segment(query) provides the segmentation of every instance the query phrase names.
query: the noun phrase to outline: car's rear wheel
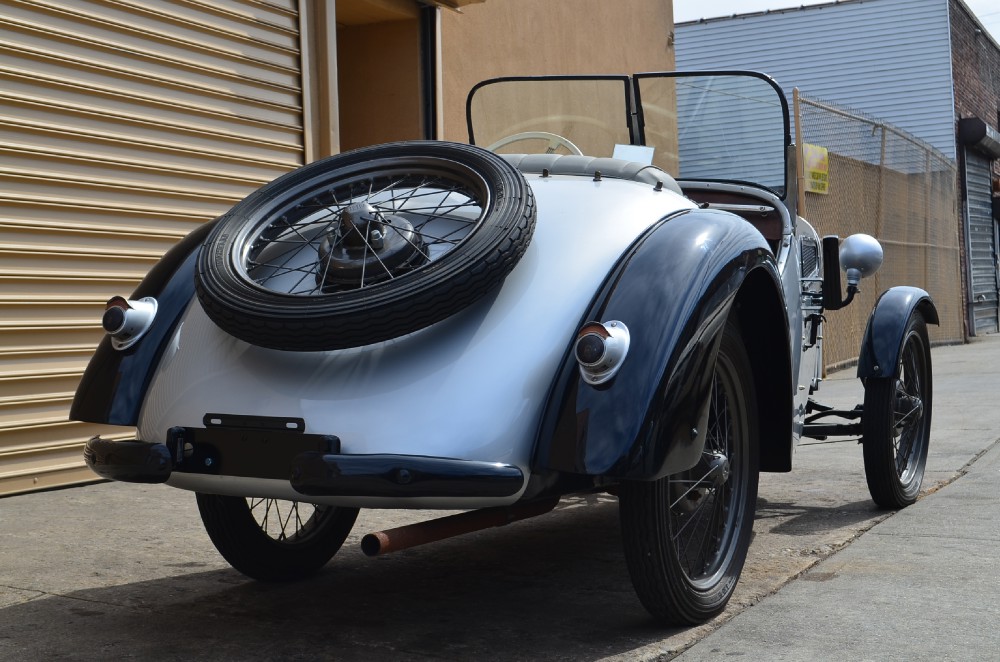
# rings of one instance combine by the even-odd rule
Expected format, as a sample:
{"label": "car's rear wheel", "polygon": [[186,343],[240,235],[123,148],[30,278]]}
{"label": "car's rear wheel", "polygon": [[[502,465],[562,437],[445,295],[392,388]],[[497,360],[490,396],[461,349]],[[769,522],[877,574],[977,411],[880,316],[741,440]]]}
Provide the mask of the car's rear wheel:
{"label": "car's rear wheel", "polygon": [[531,190],[518,170],[498,156],[475,146],[426,141],[379,145],[334,156],[292,171],[254,192],[219,220],[200,252],[196,281],[199,300],[209,317],[226,332],[253,344],[281,350],[318,351],[366,345],[411,333],[454,314],[501,284],[525,251],[535,226],[535,207]]}
{"label": "car's rear wheel", "polygon": [[750,362],[737,326],[730,321],[723,332],[711,395],[706,445],[700,462],[692,469],[654,481],[628,481],[620,487],[620,512],[625,554],[633,584],[643,605],[661,622],[672,625],[690,625],[704,622],[722,611],[730,599],[742,570],[751,538],[758,483],[758,428]]}
{"label": "car's rear wheel", "polygon": [[865,379],[862,440],[866,478],[872,498],[880,508],[897,509],[913,504],[919,494],[928,454],[931,417],[932,381],[930,349],[925,320],[919,311],[914,311],[907,322],[895,377]]}
{"label": "car's rear wheel", "polygon": [[197,493],[197,503],[206,531],[219,552],[235,569],[252,578],[265,581],[288,581],[302,578],[317,572],[336,554],[350,533],[359,509],[316,505],[300,502],[263,498],[249,498]]}

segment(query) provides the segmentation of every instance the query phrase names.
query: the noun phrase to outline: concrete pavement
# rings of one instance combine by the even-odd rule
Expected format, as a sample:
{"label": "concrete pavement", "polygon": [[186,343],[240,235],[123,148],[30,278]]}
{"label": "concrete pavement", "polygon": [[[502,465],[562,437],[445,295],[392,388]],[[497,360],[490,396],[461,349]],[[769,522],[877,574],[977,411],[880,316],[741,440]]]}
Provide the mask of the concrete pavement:
{"label": "concrete pavement", "polygon": [[935,397],[927,483],[932,489],[915,504],[882,521],[843,550],[818,563],[793,582],[722,625],[675,659],[684,662],[738,657],[750,660],[1000,660],[1000,445],[1000,337],[990,336],[967,345],[933,349]]}
{"label": "concrete pavement", "polygon": [[[615,499],[606,495],[567,499],[550,515],[374,559],[362,556],[356,545],[365,532],[431,517],[434,512],[364,511],[348,543],[324,572],[309,581],[287,585],[260,584],[243,578],[220,558],[201,527],[191,494],[163,487],[111,483],[0,499],[0,660],[100,659],[213,660],[327,659],[348,660],[639,660],[744,658],[790,660],[999,659],[997,579],[1000,451],[992,449],[1000,434],[1000,335],[967,345],[934,348],[935,397],[931,446],[925,485],[931,493],[895,516],[875,509],[868,497],[857,443],[802,443],[791,474],[763,474],[753,545],[736,595],[723,616],[699,628],[655,628],[634,595],[622,557]],[[862,395],[851,370],[832,374],[819,393],[821,402],[850,408]]]}

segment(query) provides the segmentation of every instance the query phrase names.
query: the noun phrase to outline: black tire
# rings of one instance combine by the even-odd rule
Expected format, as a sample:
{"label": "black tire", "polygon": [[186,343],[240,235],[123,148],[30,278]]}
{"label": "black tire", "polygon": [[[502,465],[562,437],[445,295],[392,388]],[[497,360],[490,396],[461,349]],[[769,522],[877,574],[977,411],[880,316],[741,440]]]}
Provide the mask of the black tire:
{"label": "black tire", "polygon": [[298,502],[259,498],[249,498],[197,493],[198,508],[208,535],[219,552],[235,569],[252,578],[264,581],[291,581],[311,575],[324,566],[338,551],[350,533],[359,509],[315,505]]}
{"label": "black tire", "polygon": [[[635,590],[646,609],[664,625],[695,625],[720,614],[730,599],[742,571],[752,535],[759,471],[757,414],[749,357],[737,327],[730,321],[723,333],[712,391],[706,447],[701,460],[693,469],[653,481],[629,481],[620,486],[620,514],[626,560]],[[720,457],[728,459],[728,475],[719,471]],[[714,462],[717,477],[709,476]]]}
{"label": "black tire", "polygon": [[895,378],[866,378],[863,414],[862,441],[866,478],[871,496],[878,506],[885,509],[900,509],[915,502],[920,491],[928,454],[932,404],[932,377],[930,348],[925,320],[920,312],[913,311],[905,328]]}
{"label": "black tire", "polygon": [[226,332],[252,344],[281,350],[316,351],[360,346],[398,337],[436,323],[464,308],[501,284],[527,248],[535,223],[534,198],[521,173],[502,158],[475,146],[428,141],[373,146],[330,157],[290,172],[254,192],[222,217],[202,248],[196,275],[197,296],[209,317]]}

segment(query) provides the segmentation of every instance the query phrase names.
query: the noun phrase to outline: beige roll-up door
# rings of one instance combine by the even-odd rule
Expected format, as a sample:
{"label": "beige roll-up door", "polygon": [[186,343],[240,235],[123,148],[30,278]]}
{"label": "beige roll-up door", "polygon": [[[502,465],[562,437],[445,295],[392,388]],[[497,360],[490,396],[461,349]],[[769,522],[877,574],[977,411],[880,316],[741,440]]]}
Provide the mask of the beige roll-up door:
{"label": "beige roll-up door", "polygon": [[132,431],[66,421],[76,384],[100,336],[101,305],[113,294],[127,295],[166,249],[194,228],[225,211],[248,192],[303,162],[302,106],[298,0],[7,0],[0,8],[0,495],[95,479],[82,462],[82,443],[93,434],[127,437]]}

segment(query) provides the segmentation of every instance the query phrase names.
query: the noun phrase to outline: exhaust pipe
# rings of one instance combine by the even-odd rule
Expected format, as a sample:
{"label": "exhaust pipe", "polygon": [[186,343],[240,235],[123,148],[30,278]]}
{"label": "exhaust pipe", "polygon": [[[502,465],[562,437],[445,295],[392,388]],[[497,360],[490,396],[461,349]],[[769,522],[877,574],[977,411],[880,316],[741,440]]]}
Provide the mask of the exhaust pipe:
{"label": "exhaust pipe", "polygon": [[401,527],[367,534],[361,539],[361,548],[364,554],[372,557],[492,527],[501,526],[547,513],[557,505],[559,498],[555,498],[518,505],[488,508],[457,514]]}

